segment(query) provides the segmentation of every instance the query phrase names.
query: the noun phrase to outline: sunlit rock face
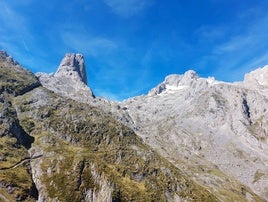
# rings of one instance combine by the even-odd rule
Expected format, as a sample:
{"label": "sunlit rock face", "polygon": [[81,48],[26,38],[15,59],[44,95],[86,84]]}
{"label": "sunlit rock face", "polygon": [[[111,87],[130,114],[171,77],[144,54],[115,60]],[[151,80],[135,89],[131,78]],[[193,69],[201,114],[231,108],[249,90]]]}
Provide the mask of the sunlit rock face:
{"label": "sunlit rock face", "polygon": [[164,81],[154,88],[146,95],[131,98],[119,103],[96,97],[88,86],[84,60],[82,54],[66,54],[55,74],[36,73],[37,77],[22,67],[4,52],[0,52],[0,195],[0,200],[9,201],[133,201],[262,201],[268,200],[268,152],[268,120],[268,97],[266,83],[266,67],[249,73],[243,82],[231,83],[220,82],[211,77],[202,79],[193,69],[181,75],[175,74],[167,76]]}
{"label": "sunlit rock face", "polygon": [[256,85],[268,87],[268,65],[265,66],[257,69],[245,75],[244,83],[250,85]]}
{"label": "sunlit rock face", "polygon": [[85,65],[84,60],[84,58],[82,54],[66,54],[64,58],[62,60],[57,71],[54,76],[57,77],[66,77],[70,78],[74,80],[80,80],[85,84],[87,85],[87,78]]}
{"label": "sunlit rock face", "polygon": [[[185,170],[196,180],[204,186],[215,189],[215,184],[219,176],[215,176],[211,175],[211,170],[218,169],[226,175],[235,179],[250,187],[257,193],[267,199],[268,187],[268,117],[268,95],[267,91],[268,77],[268,65],[263,68],[260,68],[246,75],[244,82],[228,83],[217,81],[213,78],[200,78],[195,72],[191,70],[182,75],[173,74],[166,77],[164,81],[150,91],[147,95],[131,98],[119,104],[126,109],[122,113],[122,117],[126,118],[125,124],[127,124],[135,130],[144,140],[148,144],[162,155],[180,168]],[[222,177],[222,186],[229,186],[225,184]],[[209,179],[210,183],[205,180]]]}
{"label": "sunlit rock face", "polygon": [[91,89],[87,85],[87,78],[85,64],[83,55],[74,53],[72,54],[66,54],[62,60],[55,74],[38,73],[36,74],[39,78],[39,79],[43,86],[53,91],[54,92],[66,97],[79,101],[84,102],[91,102],[95,97]]}

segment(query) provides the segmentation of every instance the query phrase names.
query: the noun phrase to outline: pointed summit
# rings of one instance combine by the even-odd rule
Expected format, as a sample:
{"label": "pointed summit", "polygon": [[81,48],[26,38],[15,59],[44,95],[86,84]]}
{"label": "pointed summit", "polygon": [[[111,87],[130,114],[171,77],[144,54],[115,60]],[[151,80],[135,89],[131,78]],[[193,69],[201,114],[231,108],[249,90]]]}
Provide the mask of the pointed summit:
{"label": "pointed summit", "polygon": [[4,50],[0,50],[0,57],[1,59],[4,58],[8,57],[7,52]]}
{"label": "pointed summit", "polygon": [[65,56],[62,60],[58,69],[56,73],[55,72],[55,77],[69,77],[73,79],[73,80],[77,80],[77,79],[81,81],[85,84],[87,85],[87,78],[85,65],[84,60],[84,58],[82,54],[69,53],[65,55]]}
{"label": "pointed summit", "polygon": [[18,62],[14,61],[12,57],[8,55],[6,51],[4,50],[0,50],[0,62],[8,62],[10,64],[14,65],[18,65]]}
{"label": "pointed summit", "polygon": [[75,100],[86,103],[91,102],[95,97],[92,91],[87,84],[87,78],[85,66],[84,58],[82,54],[68,53],[62,60],[56,73],[55,74],[37,73],[36,74],[40,81],[43,86],[52,91],[62,96],[68,97]]}
{"label": "pointed summit", "polygon": [[244,80],[245,85],[252,86],[258,86],[267,87],[268,85],[268,65],[267,65],[263,67],[250,72],[245,75]]}
{"label": "pointed summit", "polygon": [[192,70],[188,70],[190,71],[186,71],[183,75],[176,74],[172,74],[167,76],[164,81],[154,88],[149,92],[149,95],[155,95],[160,94],[163,92],[178,90],[184,89],[191,86],[200,78],[196,72]]}

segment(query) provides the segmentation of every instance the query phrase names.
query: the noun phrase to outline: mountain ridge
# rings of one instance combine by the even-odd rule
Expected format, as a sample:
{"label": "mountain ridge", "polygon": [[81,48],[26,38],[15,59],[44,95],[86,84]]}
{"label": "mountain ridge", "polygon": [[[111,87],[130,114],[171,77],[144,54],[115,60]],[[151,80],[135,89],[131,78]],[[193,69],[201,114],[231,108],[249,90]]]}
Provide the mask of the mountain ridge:
{"label": "mountain ridge", "polygon": [[[147,95],[128,99],[122,104],[128,107],[128,112],[132,121],[139,130],[134,130],[153,148],[154,148],[166,158],[174,162],[186,158],[192,158],[199,162],[201,167],[205,166],[210,162],[216,166],[226,174],[235,178],[251,187],[260,194],[267,199],[268,183],[267,169],[268,161],[267,157],[268,129],[267,115],[268,101],[268,89],[265,83],[254,85],[260,79],[258,72],[267,73],[267,65],[246,75],[244,81],[231,83],[223,82],[218,82],[210,78],[207,79],[203,78],[193,77],[185,83],[180,83],[184,75],[174,75],[178,79],[174,81],[174,76],[168,77]],[[200,174],[194,178],[204,186],[207,186],[201,182],[205,176]],[[191,170],[192,168],[188,167],[190,174],[195,175]],[[261,172],[262,178],[255,179]],[[170,87],[169,83],[173,83],[173,88]],[[208,161],[202,164],[202,160]],[[192,76],[195,73],[190,72]],[[179,151],[174,154],[175,150]],[[177,149],[181,147],[184,149]]]}
{"label": "mountain ridge", "polygon": [[[211,122],[213,127],[212,133],[219,133],[238,134],[239,140],[235,145],[242,143],[246,145],[246,150],[258,151],[255,155],[262,159],[263,153],[266,149],[259,150],[258,147],[267,148],[267,123],[262,116],[267,116],[266,112],[259,112],[254,117],[253,112],[252,105],[259,111],[262,107],[267,108],[267,89],[265,85],[253,85],[261,79],[255,71],[248,73],[245,77],[244,81],[231,83],[216,81],[213,77],[205,78],[199,77],[195,71],[190,70],[181,75],[168,75],[164,81],[154,88],[146,95],[130,98],[118,103],[112,103],[106,100],[106,104],[102,102],[96,102],[95,105],[112,112],[117,119],[131,128],[144,139],[152,148],[156,148],[155,145],[160,145],[163,143],[152,140],[152,144],[145,140],[152,137],[154,133],[158,138],[161,132],[152,130],[148,126],[154,128],[155,123],[150,123],[158,113],[156,112],[164,109],[164,113],[160,113],[159,117],[163,117],[163,123],[167,123],[166,118],[171,113],[173,117],[179,116],[174,120],[178,119],[187,120],[185,117],[178,115],[182,112],[180,108],[176,109],[176,103],[187,103],[181,108],[186,108],[186,114],[192,111],[194,112],[193,116],[197,116],[200,112],[207,115],[203,119],[207,119]],[[236,173],[242,177],[237,178],[251,187],[257,172],[268,173],[265,166],[257,166],[257,170],[246,169],[243,175],[239,174],[240,170],[235,168],[231,170],[228,165],[219,167],[229,174]],[[267,184],[265,175],[262,175],[262,184],[258,185],[253,185],[261,189],[266,193]],[[232,155],[228,154],[221,160],[225,161],[229,158],[233,158],[234,165],[236,161],[242,161]],[[220,156],[214,157],[208,155],[207,159],[218,166],[219,161],[214,159]],[[267,66],[263,68],[259,68],[257,72],[267,73]],[[255,102],[255,97],[260,98],[261,102],[260,106],[256,106]],[[220,142],[216,144],[221,148],[224,155],[226,148],[222,147]],[[211,124],[203,121],[203,128],[207,128]],[[139,116],[140,109],[144,110],[144,108],[151,109],[151,111],[142,112]],[[251,183],[247,178],[249,170],[251,173]],[[245,148],[241,150],[240,145],[236,150],[244,152]],[[189,122],[187,128],[191,127],[192,121]],[[228,113],[232,114],[230,118],[226,118]],[[170,99],[170,105],[164,104]],[[175,97],[184,96],[182,100]],[[165,142],[169,145],[175,144],[171,142]],[[263,164],[267,165],[267,157]],[[157,148],[158,152],[162,153],[161,149]],[[164,106],[157,109],[157,105]],[[204,93],[209,93],[205,98]],[[200,105],[194,106],[198,103],[203,103]],[[227,108],[233,108],[232,112]],[[152,133],[150,137],[146,133]],[[240,137],[244,133],[248,135]],[[174,138],[179,139],[176,134]],[[143,123],[148,124],[147,128]],[[246,166],[248,163],[241,163]],[[174,110],[178,113],[174,115]],[[209,119],[215,117],[213,121]],[[177,131],[182,131],[178,127]],[[232,138],[237,138],[234,134]],[[193,146],[198,148],[203,146]],[[182,124],[180,127],[185,128]],[[168,110],[169,106],[172,110]],[[207,114],[206,108],[209,110]],[[191,140],[191,144],[195,142]],[[156,103],[159,99],[159,104]],[[174,125],[181,125],[177,123]],[[221,128],[223,126],[227,129]],[[159,122],[157,119],[154,121]],[[243,124],[240,124],[241,120]],[[199,133],[198,131],[193,133]],[[170,160],[167,156],[164,156]],[[148,128],[145,130],[141,129]],[[193,148],[188,149],[193,150]]]}
{"label": "mountain ridge", "polygon": [[[61,62],[59,69],[63,66],[64,71],[57,75],[40,73],[35,76],[10,61],[4,52],[0,70],[2,90],[0,108],[5,109],[7,113],[2,115],[0,145],[5,151],[5,155],[0,157],[0,167],[10,167],[24,158],[40,156],[29,163],[10,170],[0,171],[4,173],[0,179],[0,190],[7,199],[25,199],[43,201],[71,201],[113,201],[219,201],[265,201],[268,197],[267,142],[268,121],[267,107],[267,90],[265,85],[260,89],[242,82],[232,84],[216,81],[212,78],[200,78],[192,69],[183,75],[170,75],[160,84],[146,95],[130,98],[121,102],[117,102],[95,97],[92,91],[84,82],[79,68],[72,68],[77,64],[85,64],[76,62],[76,54],[68,54],[67,60],[71,58],[71,62]],[[27,148],[15,141],[24,134],[19,131],[13,131],[4,124],[14,121],[16,128],[20,127],[25,133],[34,139]],[[3,75],[8,71],[6,82],[2,82]],[[29,179],[24,185],[19,179],[25,179]],[[255,78],[256,74],[249,74],[248,78]],[[18,150],[23,155],[18,157]],[[266,72],[266,68],[258,71]],[[36,83],[32,88],[26,88]],[[16,176],[12,181],[11,175]],[[67,181],[71,186],[66,186]],[[79,55],[78,60],[83,59]]]}

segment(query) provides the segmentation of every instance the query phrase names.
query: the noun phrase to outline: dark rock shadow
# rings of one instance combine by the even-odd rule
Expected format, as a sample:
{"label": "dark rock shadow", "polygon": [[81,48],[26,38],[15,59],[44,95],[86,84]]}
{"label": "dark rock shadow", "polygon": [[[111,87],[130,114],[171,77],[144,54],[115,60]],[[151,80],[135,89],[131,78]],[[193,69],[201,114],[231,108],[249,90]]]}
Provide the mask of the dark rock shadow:
{"label": "dark rock shadow", "polygon": [[27,150],[31,148],[31,146],[34,141],[34,137],[31,136],[27,133],[25,131],[21,126],[19,123],[19,121],[15,121],[12,125],[10,129],[10,131],[17,139],[19,143],[20,144],[24,146]]}
{"label": "dark rock shadow", "polygon": [[36,199],[37,202],[39,195],[39,193],[33,180],[32,178],[32,185],[29,191],[29,194],[35,199]]}

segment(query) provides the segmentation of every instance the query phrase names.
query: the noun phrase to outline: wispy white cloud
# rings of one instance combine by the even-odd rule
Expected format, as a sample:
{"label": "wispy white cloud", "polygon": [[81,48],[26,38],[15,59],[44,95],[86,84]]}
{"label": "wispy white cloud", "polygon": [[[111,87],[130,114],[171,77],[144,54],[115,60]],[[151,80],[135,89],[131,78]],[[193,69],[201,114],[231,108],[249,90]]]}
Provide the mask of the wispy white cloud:
{"label": "wispy white cloud", "polygon": [[[227,31],[223,35],[228,36],[221,38],[220,42],[213,46],[210,52],[210,54],[203,56],[197,65],[205,65],[205,68],[213,68],[209,65],[213,65],[214,69],[214,75],[220,79],[227,80],[242,80],[245,73],[250,71],[260,66],[263,66],[268,63],[268,52],[267,54],[268,44],[266,43],[268,40],[268,15],[264,15],[260,18],[254,18],[249,21],[246,27],[244,24],[241,28],[239,22],[237,22],[236,27],[236,32],[233,33],[231,29],[227,27],[219,30]],[[216,37],[222,35],[216,31],[215,34],[211,33],[213,38],[214,34]],[[204,30],[201,30],[205,33],[208,33]]]}
{"label": "wispy white cloud", "polygon": [[[31,39],[31,34],[27,28],[28,27],[27,20],[21,15],[14,10],[7,2],[1,1],[0,2],[0,7],[2,8],[0,14],[0,22],[1,26],[0,31],[0,47],[9,51],[13,55],[17,57],[22,56],[21,52],[25,51],[26,52],[30,51],[27,45],[27,41]],[[23,49],[20,48],[23,47]]]}
{"label": "wispy white cloud", "polygon": [[[25,66],[27,68],[31,68],[32,71],[47,71],[51,64],[45,57],[47,56],[47,52],[40,47],[40,43],[37,43],[36,37],[32,31],[31,28],[30,16],[26,16],[23,12],[22,6],[29,6],[34,0],[26,0],[22,2],[18,2],[14,0],[0,0],[0,6],[1,10],[0,15],[0,25],[1,23],[0,32],[0,49],[6,50],[9,54],[13,56],[15,60],[19,61],[21,65]],[[35,57],[36,54],[40,57]]]}
{"label": "wispy white cloud", "polygon": [[145,67],[145,68],[150,66],[153,59],[152,50],[150,49],[148,50],[147,50],[143,57],[141,61],[142,66]]}
{"label": "wispy white cloud", "polygon": [[[145,90],[142,88],[148,84],[144,82],[147,76],[147,68],[137,61],[139,57],[127,44],[120,40],[114,40],[108,37],[95,36],[82,27],[80,27],[74,32],[65,27],[59,29],[63,31],[60,34],[65,45],[69,47],[69,51],[81,52],[88,60],[86,61],[88,69],[88,74],[90,75],[89,84],[97,96],[101,96],[120,101],[124,98],[138,94],[137,89]],[[94,63],[94,68],[92,68],[92,63]],[[138,66],[133,67],[133,63]],[[92,84],[90,80],[95,81]]]}
{"label": "wispy white cloud", "polygon": [[20,15],[16,12],[6,3],[2,1],[0,1],[0,7],[2,8],[0,13],[0,17],[1,27],[5,29],[7,31],[5,32],[18,30],[23,33],[26,31],[26,21],[24,17]]}
{"label": "wispy white cloud", "polygon": [[13,5],[20,6],[27,6],[31,4],[34,0],[25,0],[21,1],[13,0],[2,0],[5,1],[9,1],[7,2]]}
{"label": "wispy white cloud", "polygon": [[116,93],[112,93],[110,92],[112,91],[103,89],[97,88],[95,90],[94,88],[94,93],[98,96],[103,97],[110,100],[116,101],[120,101],[122,98],[121,96]]}
{"label": "wispy white cloud", "polygon": [[261,55],[259,55],[251,60],[250,61],[246,66],[249,67],[263,67],[263,66],[268,64],[268,51],[265,52]]}
{"label": "wispy white cloud", "polygon": [[25,50],[30,51],[27,44],[26,43],[24,39],[22,40]]}
{"label": "wispy white cloud", "polygon": [[195,31],[195,34],[197,37],[201,37],[202,40],[209,41],[213,41],[218,40],[226,36],[229,30],[229,28],[225,26],[212,26],[204,25],[200,27]]}
{"label": "wispy white cloud", "polygon": [[236,51],[240,51],[241,49],[245,49],[248,47],[254,46],[255,42],[256,44],[256,39],[259,40],[250,34],[246,34],[244,35],[239,35],[234,37],[228,41],[215,47],[213,51],[214,54],[221,54],[232,53]]}
{"label": "wispy white cloud", "polygon": [[109,39],[104,37],[99,37],[93,36],[88,33],[84,32],[73,32],[75,33],[63,31],[61,35],[63,41],[66,46],[79,52],[83,52],[83,53],[94,56],[103,56],[110,53],[110,52],[115,50],[116,48],[117,50],[117,45],[115,41]]}
{"label": "wispy white cloud", "polygon": [[104,0],[105,3],[118,15],[124,17],[129,17],[137,14],[143,11],[147,8],[151,6],[153,4],[153,0]]}
{"label": "wispy white cloud", "polygon": [[134,96],[138,96],[142,94],[141,90],[134,90],[137,89],[137,86],[132,86],[131,90],[130,88],[121,89],[117,91],[112,90],[108,87],[109,88],[97,88],[93,89],[94,93],[98,96],[108,98],[109,100],[118,101],[123,101],[123,100]]}

